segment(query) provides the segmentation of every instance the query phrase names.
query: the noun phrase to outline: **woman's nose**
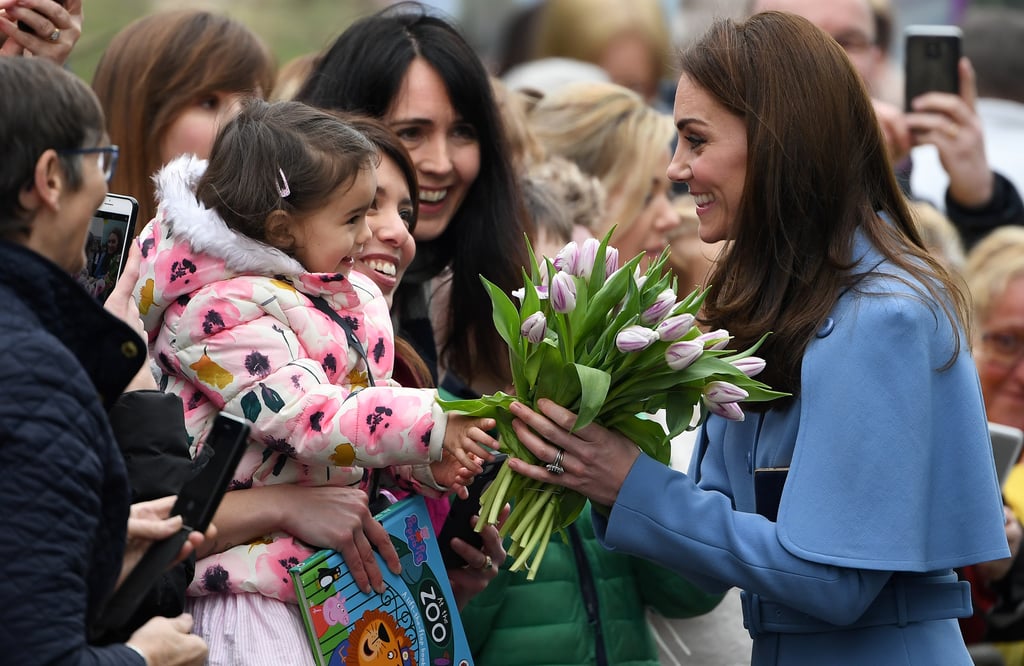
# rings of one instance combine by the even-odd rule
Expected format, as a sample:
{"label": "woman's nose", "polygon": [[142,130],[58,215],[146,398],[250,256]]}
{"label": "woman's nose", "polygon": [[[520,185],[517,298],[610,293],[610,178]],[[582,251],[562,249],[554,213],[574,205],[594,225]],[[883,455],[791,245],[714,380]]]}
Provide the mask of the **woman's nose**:
{"label": "woman's nose", "polygon": [[420,150],[419,160],[417,162],[417,167],[421,170],[428,173],[447,173],[451,171],[453,167],[450,150],[446,138],[442,136],[437,136],[430,138]]}

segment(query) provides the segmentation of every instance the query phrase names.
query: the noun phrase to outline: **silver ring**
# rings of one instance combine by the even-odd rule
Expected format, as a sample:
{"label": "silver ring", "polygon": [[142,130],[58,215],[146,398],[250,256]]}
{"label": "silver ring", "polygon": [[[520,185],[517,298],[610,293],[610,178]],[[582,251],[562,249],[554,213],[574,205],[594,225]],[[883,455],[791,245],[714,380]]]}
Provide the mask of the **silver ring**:
{"label": "silver ring", "polygon": [[48,38],[50,42],[56,42],[59,40],[61,33],[60,29],[55,28],[50,34]]}
{"label": "silver ring", "polygon": [[565,471],[561,464],[564,456],[564,450],[559,448],[553,461],[545,466],[548,472],[557,475],[561,475]]}
{"label": "silver ring", "polygon": [[493,561],[490,555],[485,555],[485,560],[483,564],[479,569],[484,570],[490,569],[493,565]]}

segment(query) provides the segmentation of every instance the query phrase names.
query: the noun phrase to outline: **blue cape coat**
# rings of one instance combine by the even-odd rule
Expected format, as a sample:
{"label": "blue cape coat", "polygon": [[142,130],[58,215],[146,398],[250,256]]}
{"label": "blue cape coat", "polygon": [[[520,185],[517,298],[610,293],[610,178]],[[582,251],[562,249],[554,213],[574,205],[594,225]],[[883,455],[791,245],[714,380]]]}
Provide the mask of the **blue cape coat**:
{"label": "blue cape coat", "polygon": [[[934,583],[956,596],[956,583],[949,582],[949,568],[1008,556],[1001,503],[979,383],[963,331],[952,328],[943,310],[902,281],[912,279],[889,264],[861,235],[854,246],[860,269],[876,267],[874,273],[843,294],[803,358],[800,395],[782,406],[735,423],[712,416],[705,425],[688,474],[677,473],[642,455],[630,472],[607,521],[595,513],[595,528],[604,545],[653,559],[715,592],[735,585],[745,590],[745,620],[755,637],[753,664],[970,664],[955,620],[968,606],[937,620],[854,628],[879,597],[905,581]],[[754,469],[788,468],[775,522],[755,512]],[[764,632],[750,610],[768,600],[781,617],[799,613],[812,628],[783,633]],[[951,361],[956,338],[961,346],[950,368],[941,369]]]}

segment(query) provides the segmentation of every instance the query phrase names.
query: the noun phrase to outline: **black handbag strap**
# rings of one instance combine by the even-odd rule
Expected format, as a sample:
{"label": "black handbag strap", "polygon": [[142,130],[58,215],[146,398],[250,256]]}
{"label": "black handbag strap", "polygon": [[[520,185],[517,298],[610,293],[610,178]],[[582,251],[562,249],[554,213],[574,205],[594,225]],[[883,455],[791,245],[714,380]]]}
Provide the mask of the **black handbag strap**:
{"label": "black handbag strap", "polygon": [[[376,385],[364,347],[355,335],[352,325],[335,311],[322,296],[305,294],[317,309],[321,311],[331,319],[344,331],[349,347],[354,350],[363,361],[366,367],[368,385],[372,387]],[[369,505],[372,512],[376,514],[381,509],[390,504],[390,500],[380,494],[380,482],[382,470],[374,467],[370,472],[366,491],[369,499]]]}

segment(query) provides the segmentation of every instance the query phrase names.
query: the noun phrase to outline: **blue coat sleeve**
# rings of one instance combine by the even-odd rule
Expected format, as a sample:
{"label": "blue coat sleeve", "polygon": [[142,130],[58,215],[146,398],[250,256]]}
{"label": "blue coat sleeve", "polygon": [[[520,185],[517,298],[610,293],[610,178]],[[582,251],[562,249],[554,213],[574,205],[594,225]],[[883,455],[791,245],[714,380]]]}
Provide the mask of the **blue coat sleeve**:
{"label": "blue coat sleeve", "polygon": [[775,524],[760,515],[734,510],[729,498],[722,493],[699,489],[690,477],[642,455],[632,467],[606,524],[595,512],[595,529],[605,545],[653,560],[709,590],[731,585],[781,600],[801,611],[839,625],[851,623],[864,612],[889,578],[890,572],[857,570],[810,562],[794,555],[784,548],[777,537]]}
{"label": "blue coat sleeve", "polygon": [[[8,336],[0,353],[0,382],[5,399],[0,401],[0,468],[5,476],[0,488],[0,614],[1,662],[15,664],[121,664],[139,666],[143,659],[122,645],[95,647],[87,645],[87,616],[116,577],[124,544],[124,528],[127,518],[127,484],[108,430],[101,426],[103,415],[91,384],[79,366],[77,374],[70,353],[55,357],[53,345],[45,345],[46,335]],[[105,504],[102,497],[112,492],[125,500],[115,507]],[[92,405],[80,398],[92,395]],[[106,562],[98,571],[96,561]]]}

